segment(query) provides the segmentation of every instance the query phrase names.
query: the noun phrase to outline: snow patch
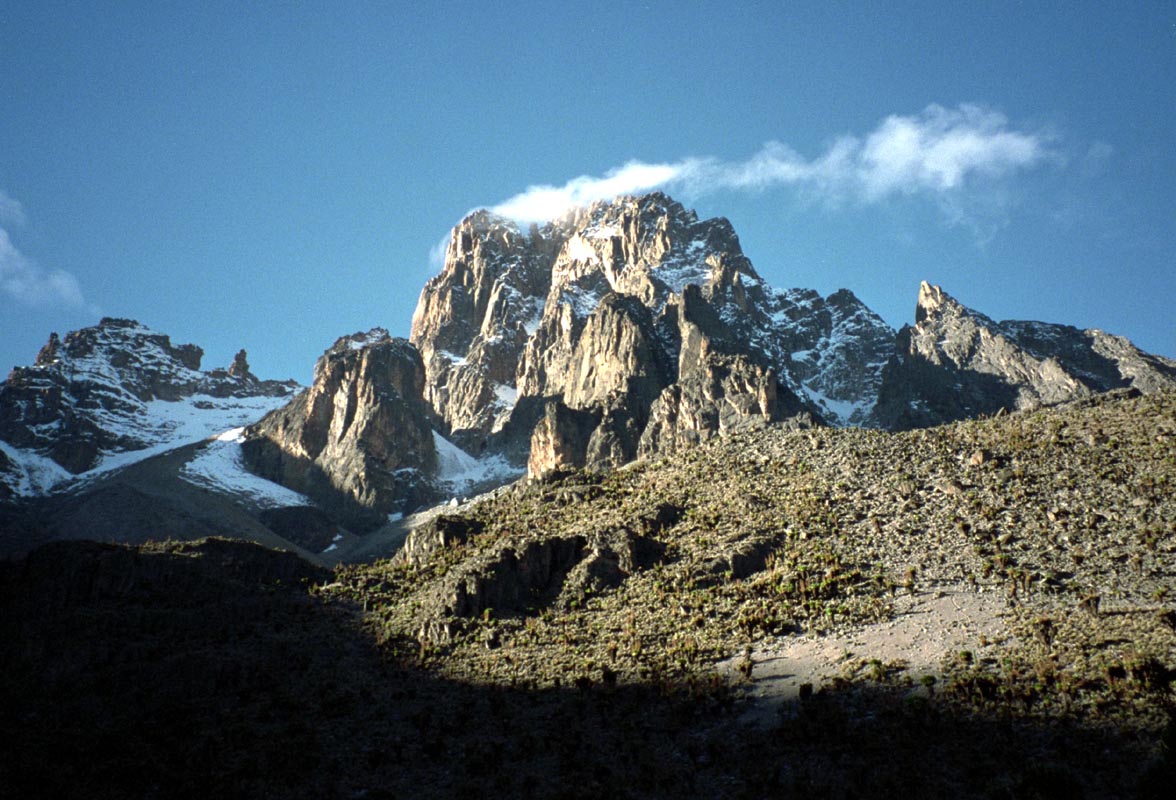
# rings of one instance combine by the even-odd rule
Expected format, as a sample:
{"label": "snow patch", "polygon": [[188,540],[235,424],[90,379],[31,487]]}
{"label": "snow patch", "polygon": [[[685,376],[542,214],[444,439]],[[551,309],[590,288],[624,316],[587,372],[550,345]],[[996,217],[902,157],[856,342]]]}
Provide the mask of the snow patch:
{"label": "snow patch", "polygon": [[223,442],[234,442],[239,443],[244,441],[244,427],[238,427],[229,430],[217,436],[215,440]]}
{"label": "snow patch", "polygon": [[308,497],[255,475],[247,470],[242,457],[240,431],[239,427],[216,436],[190,461],[180,470],[180,477],[191,483],[216,490],[245,496],[262,508],[271,508],[312,505]]}
{"label": "snow patch", "polygon": [[449,351],[437,350],[435,353],[447,359],[453,367],[458,367],[465,366],[466,362],[466,358],[455,354]]}
{"label": "snow patch", "polygon": [[596,309],[602,297],[596,293],[577,286],[571,286],[561,293],[561,302],[569,304],[577,318],[586,319]]}
{"label": "snow patch", "polygon": [[492,482],[504,483],[521,475],[522,471],[512,467],[503,457],[496,455],[488,456],[478,459],[462,450],[434,430],[433,435],[438,461],[437,480],[455,494],[462,494],[480,484]]}
{"label": "snow patch", "polygon": [[806,384],[801,384],[801,389],[808,399],[818,407],[829,422],[838,427],[845,427],[862,423],[874,406],[869,400],[861,401],[839,400],[826,395]]}
{"label": "snow patch", "polygon": [[568,242],[566,246],[566,252],[569,259],[574,262],[582,262],[589,263],[599,261],[599,257],[596,251],[588,242],[584,237],[578,235],[572,237]]}
{"label": "snow patch", "polygon": [[16,467],[15,482],[12,488],[17,496],[33,496],[48,493],[55,487],[71,480],[74,476],[54,461],[32,451],[14,447],[6,442],[0,441],[0,452]]}
{"label": "snow patch", "polygon": [[497,402],[501,405],[507,408],[513,408],[517,402],[517,391],[516,387],[503,384],[495,384],[495,394]]}
{"label": "snow patch", "polygon": [[534,335],[541,323],[546,303],[546,297],[531,297],[532,313],[523,322],[523,326],[528,336]]}
{"label": "snow patch", "polygon": [[287,404],[289,397],[217,398],[205,395],[194,395],[181,401],[154,400],[146,403],[143,414],[130,417],[105,413],[95,415],[103,428],[119,436],[149,443],[145,448],[105,453],[98,464],[83,475],[85,479],[114,470],[184,445],[204,440],[211,436],[255,422],[269,412]]}
{"label": "snow patch", "polygon": [[592,226],[585,230],[583,234],[584,238],[599,239],[609,239],[615,236],[620,236],[621,232],[617,227],[608,225]]}
{"label": "snow patch", "polygon": [[360,333],[352,335],[348,344],[349,349],[353,350],[360,350],[373,344],[379,343],[391,337],[389,333],[385,328],[376,327],[365,333]]}

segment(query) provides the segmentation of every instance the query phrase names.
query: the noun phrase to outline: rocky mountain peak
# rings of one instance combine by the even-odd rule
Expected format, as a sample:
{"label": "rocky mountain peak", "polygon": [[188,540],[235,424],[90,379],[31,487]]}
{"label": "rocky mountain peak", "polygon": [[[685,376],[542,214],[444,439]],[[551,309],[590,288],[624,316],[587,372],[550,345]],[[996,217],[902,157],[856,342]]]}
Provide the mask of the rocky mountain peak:
{"label": "rocky mountain peak", "polygon": [[568,237],[553,266],[552,289],[575,299],[607,289],[640,297],[645,304],[659,308],[690,283],[725,291],[743,275],[758,283],[759,277],[743,255],[737,237],[726,218],[699,220],[696,213],[658,191],[647,195],[598,202],[571,215],[563,227]]}
{"label": "rocky mountain peak", "polygon": [[365,349],[369,347],[393,341],[389,332],[384,327],[375,327],[365,332],[358,332],[338,338],[316,363],[316,369],[328,362],[333,355],[344,355]]}
{"label": "rocky mountain peak", "polygon": [[399,512],[442,498],[434,482],[439,464],[434,432],[437,422],[424,400],[425,370],[421,355],[408,340],[391,337],[384,328],[376,328],[339,338],[316,362],[314,383],[290,402],[247,429],[243,453],[247,465],[257,474],[309,496],[354,527],[362,529],[380,524],[386,514]]}
{"label": "rocky mountain peak", "polygon": [[[658,442],[676,440],[675,419],[690,419],[698,438],[734,427],[740,414],[773,419],[792,412],[839,422],[861,421],[872,404],[871,394],[893,341],[893,331],[848,292],[839,293],[830,305],[821,297],[776,292],[763,281],[744,254],[729,220],[704,219],[661,192],[597,202],[523,233],[512,223],[487,212],[475,212],[453,229],[443,270],[425,286],[414,317],[411,341],[422,353],[426,371],[426,398],[444,424],[443,433],[473,453],[507,451],[526,458],[529,449],[520,441],[546,419],[548,441],[586,430],[589,441],[559,443],[560,458],[529,457],[530,463],[621,463],[635,456],[656,399],[674,384],[697,372],[696,389],[685,393],[687,408],[668,398],[658,424]],[[552,401],[579,415],[550,411]],[[732,393],[747,393],[748,402],[734,401]]]}
{"label": "rocky mountain peak", "polygon": [[31,492],[39,485],[91,470],[108,456],[149,449],[180,435],[187,422],[169,417],[167,404],[203,403],[213,426],[237,419],[257,399],[263,409],[267,399],[283,400],[292,394],[297,385],[292,382],[260,381],[248,372],[243,353],[239,354],[244,370],[234,374],[223,369],[200,372],[203,349],[193,344],[173,345],[169,337],[130,319],[103,318],[98,325],[68,333],[64,338],[52,333],[31,367],[15,367],[0,388],[0,441],[12,449],[7,460],[27,464],[49,463],[35,468],[43,477],[35,480],[29,474],[0,476],[0,483],[16,484]]}
{"label": "rocky mountain peak", "polygon": [[297,386],[256,379],[242,349],[226,369],[199,371],[203,352],[127,319],[106,318],[93,327],[49,338],[31,367],[18,367],[0,388],[0,498],[37,494],[69,483],[70,474],[126,465],[134,453],[158,452],[225,433],[208,450],[226,474],[243,466],[320,506],[310,517],[298,510],[288,516],[327,531],[317,515],[357,533],[386,525],[388,517],[499,485],[526,472],[537,477],[571,468],[605,469],[767,426],[859,425],[901,429],[1067,401],[1120,387],[1151,391],[1176,385],[1176,362],[1141,352],[1128,341],[1099,331],[1035,322],[991,320],[927,281],[919,285],[914,322],[896,333],[847,288],[824,296],[810,289],[776,290],[756,273],[728,219],[704,219],[661,192],[602,201],[526,229],[490,211],[474,211],[453,228],[442,267],[421,292],[408,341],[378,327],[340,337],[316,361],[313,385],[294,396]]}
{"label": "rocky mountain peak", "polygon": [[921,281],[916,305],[915,322],[916,326],[922,325],[955,328],[962,324],[973,326],[978,330],[986,329],[989,334],[1000,336],[1003,332],[999,324],[983,314],[964,305],[937,285],[932,285],[925,281]]}
{"label": "rocky mountain peak", "polygon": [[917,324],[939,315],[946,303],[955,301],[950,296],[946,295],[938,285],[934,286],[925,281],[921,281],[916,306],[915,320]]}
{"label": "rocky mountain peak", "polygon": [[38,352],[34,362],[34,367],[47,367],[57,361],[58,357],[58,353],[61,347],[61,341],[57,332],[51,332],[48,341]]}
{"label": "rocky mountain peak", "polygon": [[1002,411],[1034,408],[1078,399],[1100,392],[1129,387],[1149,391],[1176,385],[1176,361],[1143,353],[1119,337],[1110,337],[1101,331],[1033,321],[995,321],[957,301],[939,287],[923,282],[919,289],[915,326],[905,326],[898,334],[896,352],[884,370],[873,423],[890,430],[923,427]]}

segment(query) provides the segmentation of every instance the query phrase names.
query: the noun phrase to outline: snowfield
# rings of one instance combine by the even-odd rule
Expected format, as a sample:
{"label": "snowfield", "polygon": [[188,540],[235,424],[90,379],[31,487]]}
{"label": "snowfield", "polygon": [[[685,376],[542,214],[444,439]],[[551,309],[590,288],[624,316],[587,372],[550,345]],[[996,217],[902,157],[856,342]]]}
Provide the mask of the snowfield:
{"label": "snowfield", "polygon": [[477,486],[491,481],[504,483],[521,476],[523,471],[513,467],[502,457],[495,455],[478,459],[465,452],[435,431],[433,436],[438,458],[437,481],[455,495],[467,493]]}
{"label": "snowfield", "polygon": [[246,497],[262,508],[268,508],[313,505],[309,498],[251,473],[245,467],[241,452],[244,427],[237,427],[224,432],[212,438],[196,457],[183,467],[180,473],[181,477],[191,483],[213,489]]}
{"label": "snowfield", "polygon": [[290,396],[238,398],[219,398],[206,395],[195,395],[180,401],[153,400],[142,404],[142,410],[132,414],[95,413],[102,427],[130,440],[148,443],[143,448],[118,451],[104,451],[97,466],[79,475],[73,475],[48,458],[32,450],[19,448],[0,441],[0,450],[16,468],[16,472],[0,476],[18,496],[26,497],[67,490],[99,476],[182,446],[202,441],[225,431],[255,422],[267,413],[288,403]]}

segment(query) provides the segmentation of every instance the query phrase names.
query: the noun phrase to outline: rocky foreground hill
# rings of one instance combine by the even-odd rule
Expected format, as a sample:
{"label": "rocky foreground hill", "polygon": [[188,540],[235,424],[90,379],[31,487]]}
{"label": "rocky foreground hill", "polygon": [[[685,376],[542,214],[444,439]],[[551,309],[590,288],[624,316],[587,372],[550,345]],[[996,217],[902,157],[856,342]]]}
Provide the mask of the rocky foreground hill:
{"label": "rocky foreground hill", "polygon": [[396,559],[326,571],[253,545],[223,541],[139,546],[56,543],[0,568],[0,725],[0,783],[18,796],[531,797],[1167,797],[1176,775],[1176,605],[1176,392],[1129,392],[914,431],[779,427],[733,435],[610,472],[562,471],[455,509],[416,531]]}

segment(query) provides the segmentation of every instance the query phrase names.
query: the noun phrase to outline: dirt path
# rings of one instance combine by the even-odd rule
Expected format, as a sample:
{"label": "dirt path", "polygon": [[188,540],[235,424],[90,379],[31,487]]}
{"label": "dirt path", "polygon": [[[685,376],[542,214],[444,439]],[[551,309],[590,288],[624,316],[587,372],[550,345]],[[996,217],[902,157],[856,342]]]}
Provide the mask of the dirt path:
{"label": "dirt path", "polygon": [[[952,588],[896,598],[894,619],[825,635],[805,634],[780,640],[752,651],[752,675],[743,692],[750,701],[745,721],[769,725],[777,717],[783,705],[797,699],[802,685],[811,684],[815,692],[837,676],[868,674],[869,662],[875,659],[883,665],[902,665],[917,687],[925,674],[940,678],[943,658],[964,650],[981,651],[981,636],[989,648],[998,645],[1010,635],[1004,615],[1008,608],[1003,594],[991,592],[981,593],[965,588]],[[720,670],[735,675],[745,658],[741,655],[720,664]]]}

